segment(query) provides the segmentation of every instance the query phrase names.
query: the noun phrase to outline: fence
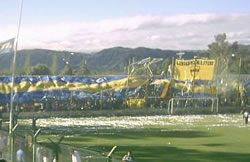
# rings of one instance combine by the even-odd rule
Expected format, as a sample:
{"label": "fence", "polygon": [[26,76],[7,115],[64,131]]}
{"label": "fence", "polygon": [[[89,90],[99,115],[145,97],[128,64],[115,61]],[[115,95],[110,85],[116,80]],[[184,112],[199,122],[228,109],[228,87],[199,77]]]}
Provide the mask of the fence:
{"label": "fence", "polygon": [[[87,148],[79,148],[66,145],[53,143],[50,146],[52,147],[44,146],[46,145],[35,144],[35,148],[33,151],[33,147],[32,142],[30,142],[26,137],[18,136],[14,136],[14,150],[13,154],[14,154],[13,162],[17,161],[17,158],[22,158],[26,162],[61,162],[71,162],[73,158],[82,160],[80,161],[83,162],[112,162],[116,162],[120,161],[120,158],[116,156],[111,155],[111,156],[104,155],[98,152],[86,149]],[[8,133],[3,131],[0,131],[0,158],[10,161],[12,154],[11,156],[10,143],[10,137]]]}

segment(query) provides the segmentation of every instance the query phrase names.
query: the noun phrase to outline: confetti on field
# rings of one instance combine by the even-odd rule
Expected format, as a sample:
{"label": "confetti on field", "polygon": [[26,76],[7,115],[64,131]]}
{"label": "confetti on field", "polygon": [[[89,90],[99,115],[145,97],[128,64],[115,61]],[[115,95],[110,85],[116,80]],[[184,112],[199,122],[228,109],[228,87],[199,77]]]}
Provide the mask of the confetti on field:
{"label": "confetti on field", "polygon": [[[84,118],[59,118],[39,119],[37,122],[37,126],[42,127],[76,127],[74,128],[81,127],[89,127],[89,129],[96,129],[101,127],[106,129],[121,128],[142,128],[150,126],[186,126],[193,127],[197,126],[212,127],[225,127],[229,126],[240,127],[244,127],[243,122],[241,115],[229,115],[220,114],[216,115],[188,115],[178,116],[174,115],[170,116],[171,115],[165,116],[155,116],[133,117],[126,116],[122,117],[106,117]],[[26,125],[31,125],[31,120],[20,120],[19,124],[20,123]]]}

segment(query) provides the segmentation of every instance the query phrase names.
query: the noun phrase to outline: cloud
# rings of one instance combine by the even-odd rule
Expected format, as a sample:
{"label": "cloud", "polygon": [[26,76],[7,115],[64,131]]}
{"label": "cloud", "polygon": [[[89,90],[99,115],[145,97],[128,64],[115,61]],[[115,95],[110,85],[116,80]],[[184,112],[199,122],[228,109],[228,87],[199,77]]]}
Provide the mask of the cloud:
{"label": "cloud", "polygon": [[153,35],[149,38],[153,41],[154,41],[161,38],[160,37],[159,35]]}
{"label": "cloud", "polygon": [[[226,14],[205,13],[201,14],[187,14],[171,16],[164,16],[142,15],[127,17],[123,17],[111,19],[106,19],[94,22],[63,23],[49,24],[26,24],[22,25],[19,46],[21,48],[42,48],[58,50],[83,51],[94,51],[116,46],[134,47],[143,46],[152,48],[171,49],[181,50],[184,49],[206,49],[208,44],[212,42],[216,34],[223,33],[227,33],[229,41],[237,41],[240,43],[250,44],[250,32],[248,28],[250,25],[250,14]],[[15,25],[0,25],[0,36],[1,40],[7,39],[15,33],[16,29]]]}

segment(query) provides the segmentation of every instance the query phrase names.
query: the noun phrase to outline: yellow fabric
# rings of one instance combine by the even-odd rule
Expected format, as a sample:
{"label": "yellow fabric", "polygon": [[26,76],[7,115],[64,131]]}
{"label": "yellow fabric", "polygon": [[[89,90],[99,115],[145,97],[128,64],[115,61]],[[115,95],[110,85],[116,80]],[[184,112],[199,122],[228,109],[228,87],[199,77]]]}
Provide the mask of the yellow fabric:
{"label": "yellow fabric", "polygon": [[163,83],[164,87],[160,97],[163,98],[165,97],[168,91],[169,86],[170,84],[170,80],[166,79],[157,79],[159,80],[155,80],[152,84],[158,85],[162,85]]}
{"label": "yellow fabric", "polygon": [[213,80],[214,70],[215,64],[215,60],[201,59],[192,59],[188,60],[180,59],[176,59],[175,63],[175,67],[174,78],[177,80],[188,80],[186,79],[193,80]]}
{"label": "yellow fabric", "polygon": [[146,102],[146,100],[144,99],[130,99],[126,101],[126,104],[130,107],[135,107],[140,108],[144,107],[144,106]]}
{"label": "yellow fabric", "polygon": [[163,98],[165,97],[168,91],[168,90],[170,83],[171,82],[166,82],[164,86],[164,88],[162,92],[160,97]]}
{"label": "yellow fabric", "polygon": [[[36,91],[57,90],[82,90],[88,92],[95,93],[101,91],[99,90],[104,90],[106,91],[111,90],[111,91],[115,90],[116,91],[121,90],[128,87],[131,88],[135,88],[144,84],[148,83],[148,80],[134,77],[130,77],[129,79],[127,78],[122,79],[108,82],[100,84],[95,83],[93,84],[80,83],[62,82],[56,80],[48,81],[40,81],[36,83],[32,84],[31,82],[25,81],[22,82],[18,84],[14,84],[14,91],[17,92],[28,92]],[[11,90],[12,83],[0,83],[0,93],[4,94],[8,94],[12,91]]]}

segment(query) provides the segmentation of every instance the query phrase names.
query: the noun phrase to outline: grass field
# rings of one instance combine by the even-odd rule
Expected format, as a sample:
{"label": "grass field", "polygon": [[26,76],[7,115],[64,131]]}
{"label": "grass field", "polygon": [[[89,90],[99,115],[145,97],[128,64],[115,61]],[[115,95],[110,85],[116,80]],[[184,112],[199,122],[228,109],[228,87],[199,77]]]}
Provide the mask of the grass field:
{"label": "grass field", "polygon": [[[47,137],[54,139],[59,137],[59,135],[66,135],[62,143],[76,146],[85,147],[102,152],[107,152],[115,145],[119,146],[114,154],[121,158],[127,151],[131,150],[136,158],[136,162],[145,162],[150,161],[154,162],[179,161],[188,161],[193,162],[200,161],[204,162],[209,161],[231,162],[236,161],[241,162],[250,161],[250,125],[245,125],[241,115],[199,115],[177,116],[163,116],[141,117],[109,117],[65,119],[61,118],[45,119],[39,119],[37,123],[39,127],[43,127],[42,133],[37,140],[40,142],[48,142]],[[24,124],[30,124],[31,120],[20,120]]]}

